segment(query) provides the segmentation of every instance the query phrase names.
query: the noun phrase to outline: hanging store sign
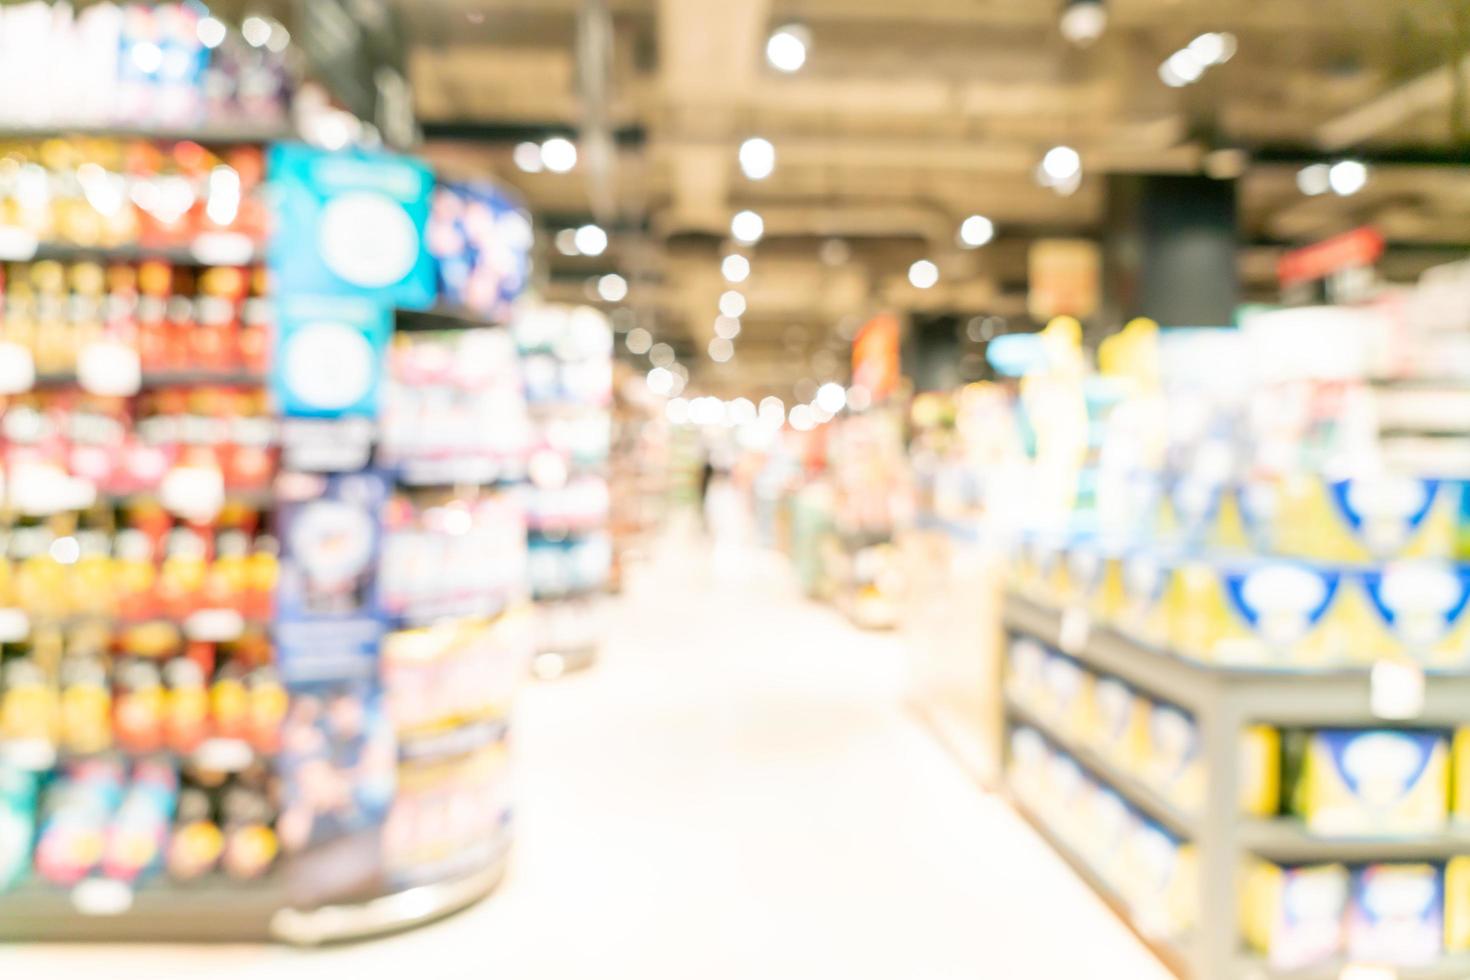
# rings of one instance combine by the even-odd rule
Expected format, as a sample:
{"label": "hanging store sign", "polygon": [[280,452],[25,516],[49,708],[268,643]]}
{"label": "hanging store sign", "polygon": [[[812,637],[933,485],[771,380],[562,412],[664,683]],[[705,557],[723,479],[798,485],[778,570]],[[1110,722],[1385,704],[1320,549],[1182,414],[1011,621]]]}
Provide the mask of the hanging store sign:
{"label": "hanging store sign", "polygon": [[867,389],[874,400],[882,399],[892,393],[897,387],[900,375],[900,324],[897,316],[891,313],[883,313],[874,317],[861,327],[853,341],[852,362],[853,384]]}
{"label": "hanging store sign", "polygon": [[1382,255],[1385,247],[1384,236],[1374,228],[1362,227],[1309,246],[1285,253],[1278,262],[1277,269],[1279,280],[1285,286],[1325,279],[1348,270],[1371,267]]}
{"label": "hanging store sign", "polygon": [[1101,251],[1096,242],[1080,239],[1043,239],[1032,244],[1028,254],[1028,276],[1029,280],[1028,309],[1032,317],[1038,320],[1046,320],[1063,315],[1084,318],[1096,313],[1101,293]]}

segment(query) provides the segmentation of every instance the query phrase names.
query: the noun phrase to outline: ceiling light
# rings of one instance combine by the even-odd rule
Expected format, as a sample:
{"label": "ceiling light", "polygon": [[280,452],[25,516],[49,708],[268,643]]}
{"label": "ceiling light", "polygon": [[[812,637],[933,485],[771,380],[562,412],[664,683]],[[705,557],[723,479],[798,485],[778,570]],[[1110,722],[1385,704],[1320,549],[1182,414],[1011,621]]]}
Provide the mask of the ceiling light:
{"label": "ceiling light", "polygon": [[646,328],[636,327],[629,331],[625,339],[625,345],[628,351],[636,355],[641,355],[649,352],[652,346],[652,335]]}
{"label": "ceiling light", "polygon": [[737,254],[726,255],[722,261],[721,266],[722,273],[727,282],[734,284],[743,282],[748,278],[751,269],[749,260],[745,256]]}
{"label": "ceiling light", "polygon": [[284,25],[277,21],[272,21],[270,34],[266,45],[269,51],[278,54],[283,53],[290,43],[290,33]]}
{"label": "ceiling light", "polygon": [[1227,32],[1212,32],[1199,35],[1188,45],[1188,49],[1198,61],[1207,66],[1224,64],[1234,55],[1237,45],[1235,36]]}
{"label": "ceiling light", "polygon": [[485,13],[481,11],[467,11],[465,17],[470,23],[478,25],[484,23],[485,19]]}
{"label": "ceiling light", "polygon": [[723,315],[716,318],[714,325],[714,331],[717,336],[727,339],[733,339],[739,336],[742,329],[740,319]]}
{"label": "ceiling light", "polygon": [[1304,167],[1297,172],[1296,181],[1299,190],[1304,194],[1310,196],[1317,196],[1326,193],[1331,189],[1330,174],[1331,167],[1324,163],[1316,163]]}
{"label": "ceiling light", "polygon": [[602,299],[611,303],[621,302],[628,295],[628,283],[621,275],[611,273],[602,276],[598,281],[597,292]]}
{"label": "ceiling light", "polygon": [[726,363],[733,357],[734,349],[733,343],[728,339],[720,337],[710,339],[708,346],[708,353],[711,359],[717,363]]}
{"label": "ceiling light", "polygon": [[754,180],[761,180],[772,175],[776,162],[775,149],[772,143],[764,138],[753,137],[746,140],[741,144],[738,156],[741,168],[747,178]]}
{"label": "ceiling light", "polygon": [[1349,196],[1361,191],[1368,181],[1368,170],[1365,164],[1356,160],[1342,160],[1332,165],[1327,173],[1330,189],[1340,196]]}
{"label": "ceiling light", "polygon": [[1055,183],[1063,183],[1077,176],[1081,169],[1080,154],[1073,148],[1064,144],[1049,149],[1042,160],[1042,169],[1045,176]]}
{"label": "ceiling light", "polygon": [[789,421],[792,427],[798,431],[810,431],[816,424],[816,419],[810,406],[806,404],[799,404],[792,407],[789,414]]}
{"label": "ceiling light", "polygon": [[819,258],[827,266],[841,266],[851,259],[851,247],[843,238],[830,238],[823,242],[819,251]]}
{"label": "ceiling light", "polygon": [[815,400],[818,407],[830,414],[834,415],[846,405],[846,392],[842,385],[835,382],[829,382],[820,386]]}
{"label": "ceiling light", "polygon": [[217,18],[210,16],[206,16],[200,20],[196,28],[196,37],[207,50],[216,48],[226,40],[227,32],[225,24]]}
{"label": "ceiling light", "polygon": [[595,224],[587,224],[576,229],[574,240],[577,251],[583,255],[594,256],[600,255],[606,250],[608,243],[608,237],[605,231]]}
{"label": "ceiling light", "polygon": [[1165,77],[1166,73],[1181,80],[1183,84],[1193,83],[1199,79],[1207,66],[1189,47],[1175,52],[1165,63],[1165,67],[1161,69],[1161,78]]}
{"label": "ceiling light", "polygon": [[653,345],[649,352],[649,359],[656,367],[671,367],[676,359],[674,349],[668,344],[663,341]]}
{"label": "ceiling light", "polygon": [[259,16],[252,16],[245,18],[241,26],[242,35],[249,45],[257,48],[265,46],[270,39],[271,27],[270,22]]}
{"label": "ceiling light", "polygon": [[728,420],[735,425],[747,425],[754,422],[757,417],[757,409],[754,403],[744,397],[739,397],[728,403],[726,410]]}
{"label": "ceiling light", "polygon": [[779,397],[772,395],[763,398],[759,404],[758,411],[759,417],[768,423],[778,427],[785,421],[786,413],[784,404]]}
{"label": "ceiling light", "polygon": [[646,383],[649,391],[656,395],[666,396],[671,392],[674,381],[674,375],[665,367],[654,367],[647,372]]}
{"label": "ceiling light", "polygon": [[731,224],[731,232],[733,237],[742,244],[751,245],[759,241],[764,233],[764,222],[760,215],[753,211],[743,210],[733,216]]}
{"label": "ceiling light", "polygon": [[1175,72],[1171,59],[1166,59],[1160,66],[1158,73],[1160,79],[1169,87],[1178,88],[1188,84],[1188,81]]}
{"label": "ceiling light", "polygon": [[939,268],[930,260],[924,259],[914,262],[909,268],[908,277],[911,284],[920,289],[930,289],[939,281]]}
{"label": "ceiling light", "polygon": [[690,404],[688,400],[680,396],[669,401],[665,407],[666,418],[672,425],[683,425],[689,421],[690,409]]}
{"label": "ceiling light", "polygon": [[859,385],[853,385],[846,393],[848,406],[854,411],[862,412],[871,406],[872,399],[871,394],[865,386]]}
{"label": "ceiling light", "polygon": [[737,318],[745,314],[747,304],[745,297],[739,292],[735,290],[726,290],[719,298],[719,310],[723,316]]}
{"label": "ceiling light", "polygon": [[961,243],[965,246],[972,248],[980,247],[991,241],[994,236],[994,223],[989,219],[980,215],[973,215],[965,219],[961,226],[959,235]]}
{"label": "ceiling light", "polygon": [[580,254],[576,241],[577,230],[572,228],[566,228],[558,231],[554,237],[554,245],[563,256],[574,256]]}
{"label": "ceiling light", "polygon": [[1086,46],[1097,40],[1105,30],[1107,22],[1107,11],[1101,0],[1068,0],[1062,13],[1059,26],[1062,34],[1069,41],[1079,46]]}
{"label": "ceiling light", "polygon": [[564,137],[553,137],[544,141],[540,147],[541,159],[546,169],[554,173],[564,174],[575,168],[579,154],[574,143]]}
{"label": "ceiling light", "polygon": [[513,151],[512,158],[517,168],[524,172],[531,173],[540,173],[544,168],[541,146],[534,142],[526,141],[516,145]]}
{"label": "ceiling light", "polygon": [[766,55],[769,63],[778,70],[789,73],[799,70],[805,64],[810,37],[809,31],[800,25],[792,24],[781,27],[771,34],[766,44]]}

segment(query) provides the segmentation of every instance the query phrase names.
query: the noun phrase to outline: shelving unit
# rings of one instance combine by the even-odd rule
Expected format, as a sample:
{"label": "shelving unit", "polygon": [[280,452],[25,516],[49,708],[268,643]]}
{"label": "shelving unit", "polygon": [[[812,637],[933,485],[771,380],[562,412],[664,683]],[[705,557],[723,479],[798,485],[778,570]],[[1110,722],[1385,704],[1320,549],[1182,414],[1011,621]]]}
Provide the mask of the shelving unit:
{"label": "shelving unit", "polygon": [[[1192,660],[1137,641],[1108,626],[1094,624],[1083,608],[1055,609],[1013,593],[1005,597],[1003,623],[1008,631],[1036,638],[1099,673],[1114,676],[1140,690],[1191,711],[1199,728],[1205,779],[1204,803],[1198,815],[1186,814],[1160,794],[1068,735],[1064,730],[1007,697],[1005,703],[1007,729],[1020,725],[1033,728],[1137,809],[1195,846],[1198,864],[1199,926],[1194,934],[1178,944],[1178,957],[1165,950],[1159,957],[1178,974],[1206,980],[1248,978],[1295,980],[1339,976],[1345,964],[1330,964],[1304,971],[1275,973],[1254,957],[1244,955],[1236,900],[1240,869],[1250,855],[1285,862],[1363,862],[1442,859],[1470,852],[1470,831],[1451,828],[1435,834],[1410,837],[1321,837],[1293,820],[1253,818],[1240,813],[1237,784],[1239,734],[1249,724],[1266,723],[1287,727],[1368,727],[1390,723],[1399,727],[1452,727],[1470,717],[1470,673],[1432,672],[1427,674],[1422,709],[1411,718],[1385,719],[1374,714],[1369,669],[1297,670],[1240,669]],[[1391,974],[1399,979],[1470,976],[1470,957],[1455,955],[1427,968],[1404,967]],[[1019,799],[1015,805],[1074,867],[1084,862]],[[1143,932],[1092,869],[1082,866],[1081,874],[1141,936]],[[1158,952],[1158,937],[1143,936]]]}

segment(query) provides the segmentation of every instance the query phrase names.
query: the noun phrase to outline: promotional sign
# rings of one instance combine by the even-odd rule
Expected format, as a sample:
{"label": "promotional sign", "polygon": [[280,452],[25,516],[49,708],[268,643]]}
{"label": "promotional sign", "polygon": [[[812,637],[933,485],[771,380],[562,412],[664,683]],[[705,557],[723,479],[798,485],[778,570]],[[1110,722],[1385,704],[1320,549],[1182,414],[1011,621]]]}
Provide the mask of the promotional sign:
{"label": "promotional sign", "polygon": [[1079,239],[1044,239],[1032,244],[1028,254],[1029,278],[1028,310],[1035,319],[1044,320],[1063,315],[1085,318],[1096,312],[1101,296],[1101,250],[1095,242]]}
{"label": "promotional sign", "polygon": [[490,183],[441,184],[434,192],[427,234],[427,248],[438,261],[440,287],[446,303],[461,306],[491,321],[503,322],[509,319],[513,302],[523,293],[529,281],[533,235],[532,223],[524,209],[503,190]]}
{"label": "promotional sign", "polygon": [[853,342],[852,371],[854,385],[865,387],[874,400],[880,400],[893,392],[899,382],[900,354],[900,324],[898,318],[889,312],[874,317],[861,327]]}
{"label": "promotional sign", "polygon": [[423,246],[433,184],[433,173],[420,161],[388,154],[359,151],[329,152],[298,144],[277,144],[271,148],[269,162],[277,211],[277,228],[269,254],[274,287],[282,295],[355,296],[376,301],[384,307],[419,309],[430,307],[436,299],[436,276],[433,258]]}
{"label": "promotional sign", "polygon": [[347,416],[377,417],[383,380],[385,353],[392,330],[392,313],[371,299],[348,296],[286,295],[279,300],[279,319],[271,372],[272,389],[282,414],[289,417],[337,418]]}

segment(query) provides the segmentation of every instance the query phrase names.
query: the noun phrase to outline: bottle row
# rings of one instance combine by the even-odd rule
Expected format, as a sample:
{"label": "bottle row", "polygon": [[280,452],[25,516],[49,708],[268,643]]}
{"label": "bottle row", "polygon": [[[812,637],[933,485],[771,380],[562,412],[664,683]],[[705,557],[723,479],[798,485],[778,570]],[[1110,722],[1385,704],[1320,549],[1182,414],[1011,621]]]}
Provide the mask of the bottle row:
{"label": "bottle row", "polygon": [[208,771],[234,771],[277,751],[289,697],[270,663],[270,644],[262,633],[227,644],[192,642],[157,653],[117,652],[108,648],[107,637],[76,628],[65,635],[56,630],[39,634],[31,643],[7,645],[0,667],[0,763],[32,771],[49,771],[58,760],[116,751],[135,756],[165,751],[190,759]]}
{"label": "bottle row", "polygon": [[93,876],[136,886],[163,875],[176,882],[196,881],[221,872],[235,880],[256,880],[270,872],[280,849],[274,830],[275,808],[269,778],[262,767],[230,776],[200,776],[161,759],[141,759],[131,763],[113,758],[78,760],[54,774],[42,776],[0,766],[0,893],[32,879],[44,885],[71,887]]}
{"label": "bottle row", "polygon": [[[79,249],[190,249],[200,261],[246,262],[264,241],[269,227],[269,211],[264,194],[265,160],[260,146],[238,146],[217,152],[190,141],[167,143],[139,140],[53,138],[34,141],[0,141],[0,228],[6,233],[6,257],[24,259],[41,247],[71,247]],[[7,100],[0,95],[0,113]]]}
{"label": "bottle row", "polygon": [[[106,365],[93,364],[91,359],[122,351],[135,356],[141,373],[199,372],[264,374],[269,360],[273,313],[267,296],[267,275],[262,267],[215,266],[211,267],[175,266],[158,259],[135,263],[47,262],[12,263],[0,271],[4,302],[0,310],[0,339],[29,354],[33,371],[43,377],[76,374],[82,383],[106,380]],[[7,390],[24,390],[8,376],[2,379]],[[7,363],[6,370],[15,375],[16,368]]]}

